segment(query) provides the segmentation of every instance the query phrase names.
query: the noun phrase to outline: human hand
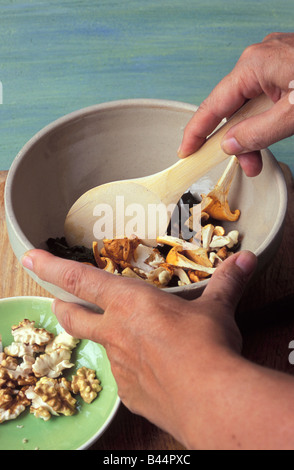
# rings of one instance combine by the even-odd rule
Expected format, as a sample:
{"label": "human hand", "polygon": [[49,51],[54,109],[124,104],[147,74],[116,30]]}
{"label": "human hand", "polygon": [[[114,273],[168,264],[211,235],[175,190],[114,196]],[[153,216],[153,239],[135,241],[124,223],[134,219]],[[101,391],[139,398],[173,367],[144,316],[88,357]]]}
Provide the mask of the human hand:
{"label": "human hand", "polygon": [[259,95],[263,92],[271,98],[274,104],[271,110],[250,118],[232,127],[226,134],[222,142],[222,147],[225,152],[239,157],[240,164],[247,176],[256,176],[262,170],[262,160],[258,151],[269,146],[278,141],[293,135],[294,123],[294,100],[293,96],[294,80],[294,33],[274,33],[267,36],[262,43],[252,45],[245,49],[233,70],[219,83],[201,105],[186,127],[178,155],[183,158],[194,152],[204,143],[206,138],[225,117],[229,117],[242,106],[247,99],[251,99]]}
{"label": "human hand", "polygon": [[200,421],[202,395],[216,372],[225,368],[240,353],[241,343],[240,334],[234,320],[234,312],[247,282],[256,266],[256,258],[251,252],[240,252],[231,256],[218,267],[201,297],[194,301],[188,301],[163,291],[142,281],[123,278],[84,264],[55,257],[47,252],[40,250],[31,250],[22,260],[24,266],[32,271],[40,278],[56,285],[82,299],[99,306],[104,310],[104,314],[99,314],[80,305],[56,300],[54,304],[54,311],[59,322],[69,334],[101,343],[106,349],[117,384],[120,398],[130,410],[143,416],[175,437],[189,447],[194,437],[195,414],[191,412],[191,404]]}

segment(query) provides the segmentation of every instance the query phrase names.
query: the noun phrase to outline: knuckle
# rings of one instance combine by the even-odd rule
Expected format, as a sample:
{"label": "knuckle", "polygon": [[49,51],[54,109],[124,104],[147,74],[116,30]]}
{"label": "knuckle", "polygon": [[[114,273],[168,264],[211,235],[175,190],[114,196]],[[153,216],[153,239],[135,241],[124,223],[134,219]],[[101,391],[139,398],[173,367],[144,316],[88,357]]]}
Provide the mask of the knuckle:
{"label": "knuckle", "polygon": [[[199,125],[202,121],[206,122],[209,117],[209,122],[213,122],[218,123],[223,117],[224,116],[218,114],[215,104],[215,102],[211,94],[200,104],[195,114],[195,119],[199,119],[196,127],[194,122],[193,130],[195,135],[197,133],[198,136],[203,138],[207,136],[205,132],[205,134],[199,132]],[[212,94],[215,96],[217,95],[216,91]]]}
{"label": "knuckle", "polygon": [[207,98],[203,100],[199,106],[197,110],[197,113],[202,114],[200,113],[206,112],[209,107],[209,102],[208,98]]}
{"label": "knuckle", "polygon": [[255,43],[250,45],[245,48],[241,55],[243,57],[251,57],[256,51],[259,46]]}
{"label": "knuckle", "polygon": [[254,151],[263,149],[266,145],[262,138],[262,137],[255,129],[248,126],[246,126],[246,130],[244,127],[244,134],[240,139],[237,135],[237,140],[242,144],[245,149]]}
{"label": "knuckle", "polygon": [[257,43],[253,44],[252,44],[245,48],[241,55],[240,59],[243,60],[251,60],[257,56],[258,55],[261,48],[261,45]]}
{"label": "knuckle", "polygon": [[83,271],[82,266],[72,266],[68,267],[68,265],[60,274],[62,287],[67,291],[78,297],[81,290],[81,286],[83,279]]}
{"label": "knuckle", "polygon": [[220,117],[215,113],[215,108],[213,100],[211,97],[211,95],[210,95],[206,98],[205,98],[199,106],[196,112],[197,117],[198,116],[201,115],[205,116],[209,114],[212,118],[217,119]]}
{"label": "knuckle", "polygon": [[215,273],[219,276],[219,280],[221,283],[221,289],[215,289],[214,291],[210,291],[210,297],[211,301],[217,304],[221,304],[222,306],[227,308],[231,308],[234,303],[235,299],[240,297],[243,292],[244,288],[244,281],[242,277],[235,272],[235,270],[220,269]]}
{"label": "knuckle", "polygon": [[66,302],[56,299],[55,302],[55,313],[58,320],[60,324],[64,329],[67,333],[73,336],[73,326],[71,310],[71,305]]}
{"label": "knuckle", "polygon": [[72,316],[69,308],[67,307],[65,307],[64,312],[62,318],[62,325],[65,331],[69,334],[74,336],[72,321]]}
{"label": "knuckle", "polygon": [[268,34],[264,37],[263,42],[271,41],[273,40],[280,39],[281,35],[279,32],[272,32]]}

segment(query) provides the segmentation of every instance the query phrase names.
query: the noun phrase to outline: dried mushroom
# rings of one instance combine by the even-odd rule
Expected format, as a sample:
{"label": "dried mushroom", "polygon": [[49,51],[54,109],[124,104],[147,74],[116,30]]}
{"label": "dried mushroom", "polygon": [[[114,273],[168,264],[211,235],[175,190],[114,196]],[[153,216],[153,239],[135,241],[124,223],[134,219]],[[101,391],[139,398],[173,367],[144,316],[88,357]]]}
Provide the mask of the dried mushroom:
{"label": "dried mushroom", "polygon": [[205,248],[200,247],[196,249],[184,251],[185,256],[191,260],[192,261],[199,265],[204,266],[211,268],[213,267],[213,262],[212,264],[208,256],[208,250]]}
{"label": "dried mushroom", "polygon": [[140,242],[138,238],[130,239],[126,237],[122,239],[110,239],[112,240],[107,239],[103,240],[104,249],[107,257],[111,259],[116,263],[120,265],[123,263],[130,263],[133,257],[135,251]]}
{"label": "dried mushroom", "polygon": [[79,393],[84,401],[89,404],[98,396],[98,394],[102,389],[99,379],[96,377],[96,373],[94,370],[84,367],[78,369],[76,375],[73,376],[71,384],[72,389],[73,393],[77,394]]}
{"label": "dried mushroom", "polygon": [[[114,274],[135,279],[143,280],[160,288],[179,286],[185,286],[205,279],[212,275],[218,265],[240,246],[240,234],[236,229],[227,232],[219,221],[236,221],[240,216],[240,210],[231,211],[228,201],[228,193],[238,166],[238,161],[237,157],[232,157],[224,172],[212,191],[206,195],[202,194],[198,199],[189,191],[183,195],[178,206],[181,222],[172,218],[168,228],[166,234],[157,238],[157,246],[153,247],[147,246],[137,236],[103,240],[103,246],[100,250],[95,240],[92,245],[92,255],[88,254],[89,264],[93,264],[98,268]],[[68,256],[69,252],[66,247],[66,241],[62,239],[62,256]],[[61,249],[60,239],[56,239],[56,252],[52,252],[57,255]],[[51,238],[48,247],[51,252],[54,245]],[[76,247],[78,253],[83,251],[83,247]],[[70,250],[74,251],[75,247]]]}
{"label": "dried mushroom", "polygon": [[166,287],[169,283],[172,278],[174,271],[173,267],[169,266],[165,263],[147,274],[147,281],[157,286],[158,287]]}
{"label": "dried mushroom", "polygon": [[131,278],[136,279],[142,279],[142,276],[135,272],[135,270],[130,268],[131,267],[128,267],[124,269],[121,274],[122,274],[122,276]]}
{"label": "dried mushroom", "polygon": [[181,268],[175,268],[174,271],[175,276],[179,277],[178,278],[178,285],[181,286],[187,285],[191,284],[191,281],[185,270]]}
{"label": "dried mushroom", "polygon": [[160,244],[168,245],[174,247],[178,247],[184,250],[191,250],[195,249],[195,243],[191,243],[185,240],[172,236],[164,235],[166,236],[161,236],[157,237],[157,242]]}
{"label": "dried mushroom", "polygon": [[179,267],[196,271],[201,271],[206,274],[211,275],[215,270],[214,268],[205,266],[190,260],[190,259],[185,256],[180,252],[178,247],[173,247],[169,252],[166,258],[167,263],[171,264],[171,265]]}
{"label": "dried mushroom", "polygon": [[141,243],[139,243],[134,252],[133,256],[132,267],[137,268],[145,272],[149,272],[160,265],[165,262],[164,258],[157,249],[145,245]]}
{"label": "dried mushroom", "polygon": [[237,230],[233,230],[226,235],[220,236],[214,235],[210,243],[210,248],[221,248],[225,246],[227,246],[227,248],[233,248],[235,244],[236,245],[238,244],[239,238],[239,233]]}
{"label": "dried mushroom", "polygon": [[102,259],[100,255],[98,246],[98,242],[93,242],[92,246],[93,250],[93,254],[98,267],[101,269],[104,269],[106,265],[106,264],[105,260]]}
{"label": "dried mushroom", "polygon": [[100,258],[105,262],[105,267],[103,269],[107,272],[114,274],[118,274],[118,272],[117,265],[109,258],[104,257]]}
{"label": "dried mushroom", "polygon": [[210,245],[214,230],[214,228],[213,224],[206,224],[201,230],[202,243],[202,247],[205,249],[207,249],[211,246]]}
{"label": "dried mushroom", "polygon": [[229,190],[234,177],[236,171],[239,165],[237,157],[233,156],[223,174],[212,191],[210,191],[207,195],[203,194],[200,196],[202,197],[201,206],[202,211],[207,214],[211,217],[217,220],[227,221],[235,221],[239,219],[240,215],[240,210],[231,211],[227,198]]}

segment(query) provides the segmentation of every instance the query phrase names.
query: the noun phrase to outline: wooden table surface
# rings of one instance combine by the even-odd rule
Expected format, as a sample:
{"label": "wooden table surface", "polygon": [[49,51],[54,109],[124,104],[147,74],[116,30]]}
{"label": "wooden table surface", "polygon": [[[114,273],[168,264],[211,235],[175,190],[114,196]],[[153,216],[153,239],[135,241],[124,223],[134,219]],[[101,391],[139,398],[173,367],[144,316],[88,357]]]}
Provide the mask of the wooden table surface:
{"label": "wooden table surface", "polygon": [[[294,339],[294,240],[293,236],[294,226],[294,186],[292,174],[286,165],[281,164],[287,183],[289,200],[284,233],[281,245],[271,264],[262,274],[246,293],[240,303],[237,316],[244,340],[243,355],[256,363],[288,373],[294,374],[294,366],[289,363],[289,342]],[[122,404],[111,425],[97,442],[92,446],[90,450],[184,450],[186,449],[171,436],[139,416],[132,414]],[[15,257],[10,246],[6,230],[3,200],[3,193],[7,172],[3,170],[0,174],[0,256],[1,260],[0,271],[0,298],[16,296],[35,295],[39,296],[52,297],[48,292],[41,288],[22,268]]]}

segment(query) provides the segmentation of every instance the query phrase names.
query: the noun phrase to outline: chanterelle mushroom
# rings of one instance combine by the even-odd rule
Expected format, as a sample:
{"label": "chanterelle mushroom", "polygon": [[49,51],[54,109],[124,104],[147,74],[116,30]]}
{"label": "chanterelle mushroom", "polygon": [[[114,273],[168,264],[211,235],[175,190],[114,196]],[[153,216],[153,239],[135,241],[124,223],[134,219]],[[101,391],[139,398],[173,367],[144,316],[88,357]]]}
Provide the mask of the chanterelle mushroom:
{"label": "chanterelle mushroom", "polygon": [[167,263],[168,263],[174,266],[202,272],[208,274],[212,274],[215,270],[215,268],[210,267],[199,264],[192,261],[179,252],[179,250],[176,246],[169,251],[169,252],[166,258]]}
{"label": "chanterelle mushroom", "polygon": [[191,281],[189,277],[183,268],[175,268],[174,272],[175,276],[176,276],[179,278],[178,285],[181,286],[187,285],[191,284]]}
{"label": "chanterelle mushroom", "polygon": [[133,260],[131,263],[134,268],[138,268],[146,272],[150,272],[161,264],[165,262],[165,260],[160,254],[158,250],[149,246],[144,245],[140,243],[134,251]]}
{"label": "chanterelle mushroom", "polygon": [[173,247],[177,247],[182,249],[183,250],[193,250],[198,247],[196,243],[192,243],[177,237],[165,235],[166,236],[163,236],[157,237],[157,242],[160,244],[165,244]]}
{"label": "chanterelle mushroom", "polygon": [[133,257],[135,251],[140,242],[139,238],[130,239],[126,237],[122,239],[107,239],[103,240],[104,248],[107,257],[111,258],[114,262],[119,263],[121,262],[130,263]]}
{"label": "chanterelle mushroom", "polygon": [[196,263],[202,265],[200,266],[212,267],[212,264],[208,256],[208,250],[205,248],[200,247],[195,250],[190,250],[184,251],[185,256]]}
{"label": "chanterelle mushroom", "polygon": [[230,187],[237,168],[239,163],[237,157],[233,156],[230,161],[225,171],[217,183],[213,190],[206,195],[202,194],[201,210],[217,220],[222,220],[235,221],[239,219],[240,215],[240,210],[231,211],[227,198]]}
{"label": "chanterelle mushroom", "polygon": [[204,249],[208,249],[209,248],[212,237],[214,231],[214,227],[212,224],[208,224],[204,226],[201,231],[202,239],[202,245]]}
{"label": "chanterelle mushroom", "polygon": [[171,279],[173,275],[174,271],[173,267],[166,264],[163,264],[149,273],[148,273],[147,277],[147,281],[150,282],[158,287],[162,288],[167,286]]}
{"label": "chanterelle mushroom", "polygon": [[239,232],[236,230],[232,230],[234,231],[230,231],[227,235],[221,236],[216,236],[218,235],[213,236],[213,237],[210,243],[210,248],[220,248],[226,246],[229,248],[231,248],[238,243],[239,236]]}

